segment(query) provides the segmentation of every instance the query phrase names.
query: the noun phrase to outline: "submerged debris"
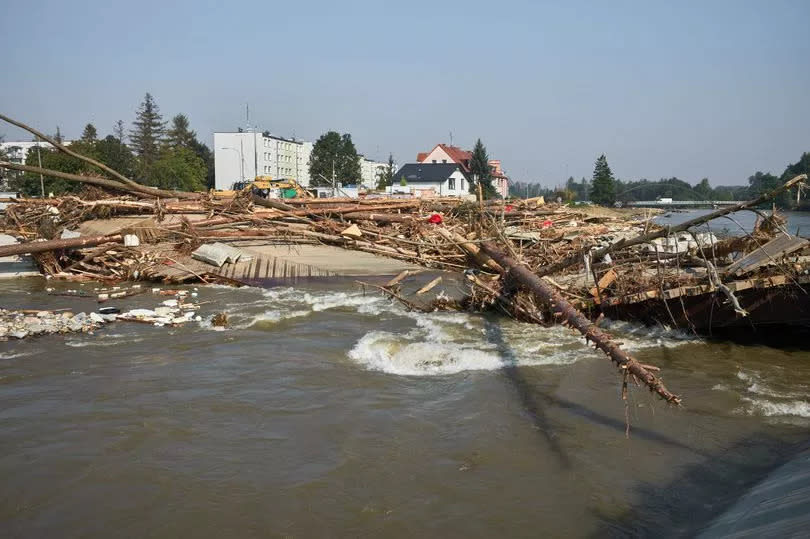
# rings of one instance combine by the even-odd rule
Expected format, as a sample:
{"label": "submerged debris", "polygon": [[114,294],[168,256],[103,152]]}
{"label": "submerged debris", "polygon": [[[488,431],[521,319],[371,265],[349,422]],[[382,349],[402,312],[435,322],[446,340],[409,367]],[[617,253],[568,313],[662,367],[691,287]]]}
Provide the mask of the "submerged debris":
{"label": "submerged debris", "polygon": [[104,315],[93,312],[89,313],[56,312],[44,310],[40,311],[19,311],[0,309],[0,340],[21,339],[32,336],[51,334],[62,334],[78,332],[87,332],[93,330],[106,323],[115,321],[115,315]]}
{"label": "submerged debris", "polygon": [[[88,313],[82,312],[75,313],[66,309],[54,311],[48,310],[12,310],[0,309],[0,341],[52,334],[62,334],[80,332],[90,332],[104,325],[120,321],[147,323],[157,327],[182,325],[192,321],[200,322],[203,318],[198,315],[199,305],[192,302],[184,302],[189,292],[184,290],[169,290],[153,289],[153,293],[164,296],[172,294],[176,298],[163,300],[160,305],[152,309],[138,308],[122,311],[117,307],[100,307],[97,311]],[[131,289],[122,290],[118,287],[116,292],[98,294],[98,302],[102,303],[108,295],[121,298],[147,292],[135,284]],[[57,292],[51,287],[47,293],[67,297],[92,298],[97,296],[90,293],[82,293],[76,290]],[[196,297],[196,292],[192,292],[192,297]]]}

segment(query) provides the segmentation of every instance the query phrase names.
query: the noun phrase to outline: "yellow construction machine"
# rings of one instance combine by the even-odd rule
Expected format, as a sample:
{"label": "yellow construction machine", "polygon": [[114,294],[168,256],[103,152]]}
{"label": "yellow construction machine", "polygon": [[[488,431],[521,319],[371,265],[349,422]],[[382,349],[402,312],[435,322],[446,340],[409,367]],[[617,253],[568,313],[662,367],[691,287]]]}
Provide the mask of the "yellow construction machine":
{"label": "yellow construction machine", "polygon": [[257,176],[253,181],[247,182],[238,182],[234,184],[234,190],[217,192],[217,195],[225,197],[232,196],[238,191],[249,189],[260,196],[268,197],[271,189],[278,189],[281,198],[311,198],[314,196],[309,192],[295,180],[291,178],[278,179],[274,179],[270,176]]}

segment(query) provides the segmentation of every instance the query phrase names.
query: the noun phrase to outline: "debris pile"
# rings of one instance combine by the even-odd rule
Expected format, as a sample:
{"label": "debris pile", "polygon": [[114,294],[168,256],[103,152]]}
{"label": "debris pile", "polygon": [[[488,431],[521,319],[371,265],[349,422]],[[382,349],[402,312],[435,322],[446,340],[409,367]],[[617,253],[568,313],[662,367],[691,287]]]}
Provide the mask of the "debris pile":
{"label": "debris pile", "polygon": [[0,341],[11,339],[21,339],[31,336],[50,334],[62,334],[78,332],[89,332],[108,322],[116,321],[115,315],[104,315],[94,312],[88,314],[83,312],[78,313],[45,311],[19,311],[0,309]]}
{"label": "debris pile", "polygon": [[[169,192],[141,185],[42,136],[59,149],[99,167],[108,177],[70,176],[52,171],[0,162],[0,167],[41,173],[93,185],[83,196],[12,200],[0,226],[23,243],[0,247],[0,257],[31,253],[46,276],[69,280],[190,282],[243,284],[269,273],[271,261],[250,258],[233,243],[251,240],[271,244],[323,244],[380,255],[439,270],[464,272],[471,289],[465,301],[447,301],[436,278],[417,294],[435,293],[430,309],[494,309],[526,322],[546,324],[562,323],[579,332],[618,365],[626,388],[629,380],[642,383],[670,403],[680,399],[664,387],[654,366],[640,364],[597,325],[602,316],[657,321],[701,331],[738,324],[790,322],[784,318],[810,319],[810,241],[789,234],[777,213],[763,214],[756,208],[807,179],[803,174],[756,199],[669,227],[655,225],[649,214],[641,218],[605,208],[545,205],[542,200],[469,202],[454,198],[410,199],[406,198],[267,200],[246,189],[227,199],[211,193]],[[752,234],[720,239],[714,232],[697,230],[708,221],[742,210],[756,211],[762,217]],[[179,302],[117,315],[119,319],[169,325],[193,319],[195,311]],[[91,218],[140,214],[144,218],[110,233],[76,236],[75,230]],[[412,308],[415,304],[402,295],[396,278],[381,290]],[[289,275],[300,275],[308,269],[295,268]],[[42,133],[12,121],[38,136]]]}

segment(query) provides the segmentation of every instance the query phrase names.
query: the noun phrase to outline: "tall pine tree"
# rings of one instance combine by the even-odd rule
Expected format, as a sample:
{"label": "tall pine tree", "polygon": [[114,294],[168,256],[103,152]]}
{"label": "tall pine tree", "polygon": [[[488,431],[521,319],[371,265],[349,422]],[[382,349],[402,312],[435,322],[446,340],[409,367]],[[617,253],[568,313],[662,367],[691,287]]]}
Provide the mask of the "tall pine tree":
{"label": "tall pine tree", "polygon": [[596,160],[591,187],[591,201],[598,204],[609,206],[615,202],[615,180],[611,170],[607,162],[606,156],[603,154]]}
{"label": "tall pine tree", "polygon": [[122,120],[118,120],[115,124],[113,130],[113,135],[118,139],[119,143],[124,144],[124,124]]}
{"label": "tall pine tree", "polygon": [[[474,180],[476,179],[481,184],[482,192],[485,198],[492,198],[497,194],[492,184],[492,174],[487,151],[480,138],[479,138],[475,144],[470,162],[470,170]],[[477,187],[471,180],[470,185],[470,192],[476,192]]]}
{"label": "tall pine tree", "polygon": [[97,141],[97,131],[95,127],[92,123],[88,123],[85,127],[82,134],[81,139],[82,141],[91,143]]}
{"label": "tall pine tree", "polygon": [[177,114],[172,118],[171,125],[166,136],[166,141],[169,146],[175,148],[180,147],[193,148],[196,141],[196,133],[190,129],[188,117],[183,114]]}
{"label": "tall pine tree", "polygon": [[139,164],[142,174],[147,175],[150,167],[158,158],[159,150],[164,136],[165,126],[156,103],[150,93],[147,93],[136,114],[136,119],[133,123],[133,128],[130,132],[130,139],[131,147],[139,160]]}

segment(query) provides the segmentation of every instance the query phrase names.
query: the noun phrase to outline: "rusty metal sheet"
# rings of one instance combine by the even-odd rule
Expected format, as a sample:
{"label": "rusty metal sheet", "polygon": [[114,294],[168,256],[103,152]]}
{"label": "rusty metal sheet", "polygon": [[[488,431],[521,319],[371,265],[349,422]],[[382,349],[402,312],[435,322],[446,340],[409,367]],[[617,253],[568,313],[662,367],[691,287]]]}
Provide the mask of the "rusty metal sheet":
{"label": "rusty metal sheet", "polygon": [[729,266],[723,271],[727,275],[740,275],[748,273],[760,267],[789,254],[805,246],[810,242],[806,239],[781,233],[770,241]]}

